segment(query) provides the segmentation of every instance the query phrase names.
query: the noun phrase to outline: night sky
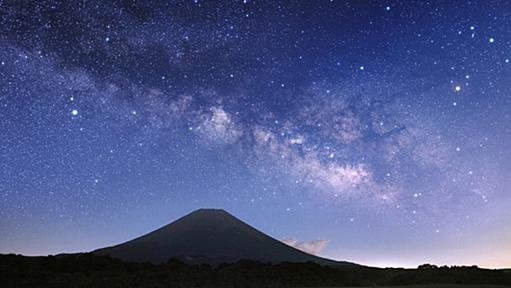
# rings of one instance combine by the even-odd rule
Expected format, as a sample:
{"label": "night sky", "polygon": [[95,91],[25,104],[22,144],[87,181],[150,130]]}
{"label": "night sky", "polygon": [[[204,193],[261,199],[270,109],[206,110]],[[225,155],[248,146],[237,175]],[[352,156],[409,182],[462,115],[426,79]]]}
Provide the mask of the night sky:
{"label": "night sky", "polygon": [[222,208],[271,236],[322,256],[370,265],[412,267],[422,263],[478,265],[484,267],[511,267],[511,12],[509,1],[204,1],[97,1],[0,1],[0,252],[39,255],[86,251],[122,242],[154,230],[198,208]]}

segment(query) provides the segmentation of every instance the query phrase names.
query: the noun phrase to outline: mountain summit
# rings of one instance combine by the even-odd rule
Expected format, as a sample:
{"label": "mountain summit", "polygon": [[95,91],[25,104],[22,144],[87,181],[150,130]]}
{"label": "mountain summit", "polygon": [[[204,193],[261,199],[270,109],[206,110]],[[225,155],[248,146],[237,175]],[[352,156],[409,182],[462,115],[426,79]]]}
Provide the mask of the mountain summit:
{"label": "mountain summit", "polygon": [[224,210],[220,209],[199,209],[159,229],[127,242],[115,246],[99,249],[91,252],[98,255],[106,255],[126,261],[137,262],[150,262],[156,264],[164,263],[171,258],[176,258],[191,264],[205,263],[210,264],[217,264],[227,262],[234,262],[243,259],[277,263],[282,262],[303,262],[310,261],[327,265],[335,265],[352,264],[347,262],[339,262],[311,255],[287,245],[261,232],[238,219]]}

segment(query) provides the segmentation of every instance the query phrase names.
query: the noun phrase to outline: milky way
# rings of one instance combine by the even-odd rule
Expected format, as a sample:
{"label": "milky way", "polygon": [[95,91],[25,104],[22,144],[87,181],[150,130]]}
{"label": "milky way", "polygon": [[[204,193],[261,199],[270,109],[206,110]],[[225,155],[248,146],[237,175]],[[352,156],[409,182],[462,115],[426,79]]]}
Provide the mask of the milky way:
{"label": "milky way", "polygon": [[200,207],[222,207],[263,231],[301,249],[328,257],[374,265],[414,266],[426,262],[441,264],[476,264],[489,267],[511,266],[511,190],[511,118],[511,4],[504,1],[474,1],[436,5],[421,2],[373,1],[198,1],[0,1],[0,253],[42,254],[89,250],[128,240]]}

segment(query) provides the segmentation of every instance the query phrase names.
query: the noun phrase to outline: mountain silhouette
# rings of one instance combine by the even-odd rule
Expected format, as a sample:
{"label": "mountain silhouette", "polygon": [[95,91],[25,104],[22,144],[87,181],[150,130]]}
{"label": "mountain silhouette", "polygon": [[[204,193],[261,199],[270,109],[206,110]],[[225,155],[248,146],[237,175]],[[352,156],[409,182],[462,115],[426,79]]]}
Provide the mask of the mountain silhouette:
{"label": "mountain silhouette", "polygon": [[287,245],[261,232],[238,219],[222,209],[199,209],[159,229],[127,242],[115,246],[99,249],[92,252],[97,255],[106,255],[126,261],[135,262],[150,262],[154,264],[164,263],[171,258],[176,258],[190,264],[217,264],[238,261],[242,259],[274,263],[289,262],[305,262],[310,261],[325,265],[356,265],[348,262],[340,262],[311,255]]}

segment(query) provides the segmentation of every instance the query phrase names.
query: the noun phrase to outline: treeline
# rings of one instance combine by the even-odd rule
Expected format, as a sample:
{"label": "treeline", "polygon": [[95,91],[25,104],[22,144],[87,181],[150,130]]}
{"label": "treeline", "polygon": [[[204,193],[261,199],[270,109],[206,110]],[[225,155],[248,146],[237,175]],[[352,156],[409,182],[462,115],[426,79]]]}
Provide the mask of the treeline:
{"label": "treeline", "polygon": [[475,266],[469,267],[438,267],[431,265],[422,265],[417,269],[384,269],[364,267],[322,266],[315,263],[283,263],[279,264],[263,263],[245,260],[230,264],[224,264],[214,267],[207,265],[188,265],[176,259],[171,259],[166,264],[156,265],[145,263],[129,263],[103,256],[88,254],[78,254],[42,257],[28,257],[9,254],[11,255],[0,255],[0,287],[166,287],[304,287],[392,285],[441,283],[472,284],[490,284],[511,285],[511,271],[482,269]]}

